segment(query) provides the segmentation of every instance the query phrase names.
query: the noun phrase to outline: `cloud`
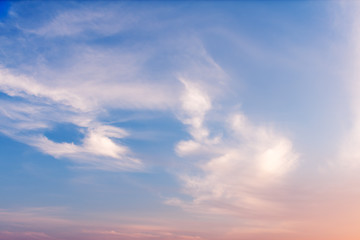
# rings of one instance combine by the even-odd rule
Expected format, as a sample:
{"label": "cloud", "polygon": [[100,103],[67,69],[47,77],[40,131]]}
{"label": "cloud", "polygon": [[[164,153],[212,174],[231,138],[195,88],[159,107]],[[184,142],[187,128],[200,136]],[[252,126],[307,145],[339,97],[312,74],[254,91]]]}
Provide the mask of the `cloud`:
{"label": "cloud", "polygon": [[41,226],[43,227],[47,226],[62,225],[70,225],[74,223],[70,221],[60,215],[67,209],[62,207],[34,207],[32,208],[26,208],[14,210],[0,209],[0,221],[4,225],[11,225],[15,226],[19,225],[32,225],[37,227]]}
{"label": "cloud", "polygon": [[[182,161],[177,171],[183,195],[166,199],[165,203],[172,206],[180,207],[190,214],[213,217],[220,227],[221,237],[213,235],[214,239],[307,239],[338,239],[345,236],[346,239],[356,239],[359,232],[353,223],[358,221],[359,216],[355,207],[360,195],[358,190],[353,188],[358,180],[356,168],[344,163],[348,160],[342,155],[334,157],[323,162],[320,168],[304,169],[305,164],[310,164],[311,159],[301,159],[291,140],[269,123],[255,123],[241,111],[222,107],[220,102],[216,102],[208,92],[206,86],[190,79],[180,79],[184,86],[181,99],[182,103],[179,118],[187,127],[189,135],[187,139],[178,142],[174,149]],[[352,159],[357,161],[359,152],[354,139],[349,141],[345,153],[352,154]],[[338,161],[342,167],[328,168]],[[356,128],[352,128],[351,136],[357,136]],[[309,233],[304,237],[303,232]]]}
{"label": "cloud", "polygon": [[360,5],[357,3],[348,3],[343,0],[342,5],[343,15],[346,14],[345,18],[348,25],[346,29],[350,44],[348,49],[349,54],[346,56],[352,61],[348,61],[349,63],[346,67],[347,72],[345,72],[344,76],[349,87],[350,95],[350,126],[347,130],[347,134],[344,136],[342,145],[340,149],[340,165],[348,169],[358,169],[360,156],[359,146],[360,142],[360,100],[359,96],[360,92],[359,75],[360,53],[360,43],[359,45],[360,33],[359,29],[360,19],[358,16],[360,11]]}
{"label": "cloud", "polygon": [[210,100],[208,96],[203,94],[196,86],[196,84],[191,82],[184,79],[179,79],[184,85],[186,90],[181,97],[181,107],[183,111],[181,121],[189,127],[189,131],[191,135],[195,141],[191,140],[187,141],[183,141],[178,144],[176,150],[179,155],[185,155],[190,152],[194,151],[201,146],[198,142],[206,141],[208,137],[208,131],[203,125],[204,118],[207,111],[211,108],[211,104]]}
{"label": "cloud", "polygon": [[[111,217],[99,213],[94,216],[89,215],[85,220],[80,218],[73,219],[70,209],[59,207],[31,207],[33,208],[13,209],[0,209],[0,239],[29,239],[33,240],[38,239],[95,239],[117,239],[121,238],[132,239],[170,239],[183,240],[187,239],[196,240],[206,239],[199,235],[198,231],[194,230],[181,230],[175,224],[161,218],[154,220],[150,223],[150,219],[132,219],[138,221],[138,223],[130,224],[126,224],[117,222]],[[115,219],[123,218],[117,214]],[[148,223],[141,224],[144,220]]]}
{"label": "cloud", "polygon": [[[55,59],[52,50],[41,52],[37,51],[34,58],[28,51],[17,52],[16,43],[19,39],[17,35],[10,35],[6,38],[9,45],[7,49],[13,48],[17,55],[10,51],[7,58],[16,63],[15,66],[7,66],[4,61],[0,68],[0,90],[2,94],[0,109],[1,132],[14,139],[35,147],[41,151],[57,158],[65,158],[82,165],[94,167],[98,169],[137,171],[143,169],[144,165],[128,147],[124,145],[122,140],[131,134],[125,130],[108,122],[109,112],[124,110],[139,111],[143,110],[160,111],[168,110],[176,105],[177,97],[176,85],[171,84],[171,80],[155,79],[147,73],[149,69],[147,62],[151,55],[149,49],[129,50],[118,45],[114,46],[95,46],[86,42],[57,44],[50,49],[55,49]],[[63,36],[82,34],[86,35],[93,31],[99,37],[118,33],[118,28],[112,22],[118,22],[119,11],[119,5],[115,4],[116,9],[109,7],[105,7],[100,11],[93,6],[88,8],[81,7],[57,12],[52,20],[39,21],[44,24],[37,28],[19,28],[20,32],[27,36],[26,47],[33,46],[37,49],[43,45],[54,44]],[[66,142],[58,142],[45,136],[45,132],[49,132],[58,125],[71,123],[83,131],[84,136],[80,143]],[[13,14],[12,24],[17,26],[22,17]],[[28,36],[29,31],[38,35],[34,43]],[[123,14],[124,21],[132,21],[130,16]],[[23,64],[19,64],[24,59],[31,59]],[[117,116],[117,122],[122,121],[121,116]],[[54,60],[57,64],[53,65]]]}
{"label": "cloud", "polygon": [[271,195],[266,196],[269,190],[281,186],[285,178],[295,167],[299,154],[294,151],[291,141],[270,127],[254,125],[242,112],[235,112],[225,113],[216,126],[217,130],[221,129],[222,133],[214,136],[207,126],[208,119],[212,109],[211,98],[206,92],[205,88],[188,80],[181,79],[184,85],[184,92],[181,99],[183,113],[181,121],[188,126],[188,130],[191,138],[179,142],[176,147],[176,151],[186,161],[193,166],[189,173],[180,174],[184,194],[191,196],[192,200],[188,201],[177,198],[167,199],[166,204],[179,206],[189,211],[217,214],[227,214],[245,217],[250,215],[267,214],[282,206],[271,199]]}
{"label": "cloud", "polygon": [[84,111],[89,110],[90,106],[87,106],[84,100],[80,97],[63,88],[55,88],[47,86],[25,76],[17,76],[11,73],[8,69],[0,68],[0,90],[10,96],[24,97],[31,96],[39,99],[44,98],[45,102],[48,99],[56,103],[59,103],[72,108]]}
{"label": "cloud", "polygon": [[[35,80],[22,75],[16,75],[5,69],[1,69],[0,74],[0,88],[2,92],[8,95],[9,99],[3,99],[1,109],[3,126],[1,131],[11,137],[28,144],[36,147],[43,152],[58,158],[64,158],[71,159],[83,164],[87,164],[97,168],[109,170],[133,170],[142,168],[142,164],[140,160],[133,158],[130,150],[115,140],[123,138],[128,135],[125,130],[114,126],[105,125],[97,121],[94,112],[98,109],[93,105],[88,105],[85,97],[75,93],[65,86],[57,88],[47,86]],[[64,142],[54,142],[43,135],[44,130],[51,128],[54,123],[69,122],[86,129],[84,138],[81,144],[68,143]]]}
{"label": "cloud", "polygon": [[67,10],[60,13],[41,27],[30,31],[31,32],[40,35],[49,37],[75,36],[87,32],[95,32],[99,33],[103,35],[111,35],[118,32],[123,29],[127,27],[129,23],[131,23],[130,19],[136,20],[135,18],[131,18],[124,13],[124,14],[120,20],[113,10],[107,9],[96,10],[92,9],[80,8],[82,9],[77,9]]}
{"label": "cloud", "polygon": [[[93,5],[89,7],[77,6],[73,8],[59,11],[49,10],[52,14],[50,18],[44,16],[35,24],[23,24],[21,15],[13,13],[10,23],[19,31],[19,35],[9,35],[6,39],[7,49],[14,49],[6,52],[8,61],[2,63],[0,70],[0,90],[3,95],[0,108],[1,132],[14,139],[35,147],[41,151],[57,158],[65,158],[74,162],[101,169],[137,171],[144,168],[144,164],[129,147],[122,142],[133,133],[108,122],[110,112],[126,110],[137,112],[144,111],[153,111],[154,116],[159,110],[178,114],[177,109],[181,96],[181,86],[174,75],[197,76],[203,84],[207,82],[208,90],[219,94],[217,79],[224,74],[219,67],[206,52],[200,41],[191,35],[174,41],[159,36],[160,43],[144,41],[141,37],[133,43],[120,44],[101,43],[103,37],[117,35],[122,27],[112,23],[121,15],[124,21],[119,21],[122,26],[128,22],[136,22],[132,15],[122,14],[122,4],[108,5],[98,10]],[[82,131],[84,136],[79,143],[58,141],[44,135],[61,124],[73,124]],[[63,36],[75,36],[94,36],[100,43],[85,41],[64,41]],[[152,29],[158,32],[169,25],[155,20]],[[161,70],[154,72],[153,60],[164,59],[165,65],[161,64]],[[19,51],[18,45],[25,37],[24,47],[37,50],[31,51]],[[193,126],[193,134],[206,134],[203,129]],[[143,31],[142,25],[128,26],[135,31]],[[19,10],[27,4],[14,5],[13,11]],[[187,120],[190,121],[201,121],[202,115]],[[163,53],[171,49],[178,57]],[[143,21],[152,14],[138,16]],[[121,114],[116,119],[121,122]]]}
{"label": "cloud", "polygon": [[205,239],[195,234],[183,232],[185,233],[180,232],[182,231],[172,229],[168,229],[164,227],[152,226],[130,226],[132,225],[114,230],[84,230],[83,232],[85,236],[87,235],[88,239],[96,239],[100,238],[104,239],[117,239],[121,238],[132,239],[140,239],[144,240],[149,239],[161,239],[184,240],[200,240]]}
{"label": "cloud", "polygon": [[19,240],[23,239],[23,240],[27,239],[32,240],[53,239],[55,239],[46,234],[42,232],[18,232],[4,231],[0,231],[0,238],[3,240]]}
{"label": "cloud", "polygon": [[[135,158],[131,157],[131,153],[128,148],[117,143],[112,139],[121,138],[118,134],[122,129],[109,126],[101,126],[97,129],[89,129],[81,145],[76,145],[73,143],[57,143],[48,139],[44,136],[36,136],[29,138],[22,138],[31,145],[36,147],[46,153],[58,158],[63,157],[74,160],[76,162],[94,167],[98,169],[114,171],[121,170],[139,170],[143,168],[143,165],[141,161]],[[105,132],[102,130],[107,129]]]}

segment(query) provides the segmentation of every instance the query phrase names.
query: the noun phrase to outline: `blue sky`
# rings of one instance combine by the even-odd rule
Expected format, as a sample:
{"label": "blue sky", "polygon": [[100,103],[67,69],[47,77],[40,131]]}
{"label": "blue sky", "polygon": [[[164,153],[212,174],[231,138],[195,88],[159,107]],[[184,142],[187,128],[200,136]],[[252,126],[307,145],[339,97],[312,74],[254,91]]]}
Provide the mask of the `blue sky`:
{"label": "blue sky", "polygon": [[357,183],[360,135],[358,69],[358,3],[342,1],[305,1],[50,1],[17,1],[0,3],[0,239],[271,239],[348,239],[357,239],[360,233],[351,222],[359,219],[356,202],[359,198]]}

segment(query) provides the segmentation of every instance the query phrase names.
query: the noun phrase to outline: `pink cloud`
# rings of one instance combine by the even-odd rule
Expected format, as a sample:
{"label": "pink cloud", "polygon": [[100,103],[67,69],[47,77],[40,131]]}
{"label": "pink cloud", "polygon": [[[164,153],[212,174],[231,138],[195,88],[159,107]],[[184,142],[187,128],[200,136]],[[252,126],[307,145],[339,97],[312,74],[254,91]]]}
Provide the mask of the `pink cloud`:
{"label": "pink cloud", "polygon": [[40,240],[55,239],[42,232],[18,232],[4,231],[0,231],[0,239],[3,240]]}

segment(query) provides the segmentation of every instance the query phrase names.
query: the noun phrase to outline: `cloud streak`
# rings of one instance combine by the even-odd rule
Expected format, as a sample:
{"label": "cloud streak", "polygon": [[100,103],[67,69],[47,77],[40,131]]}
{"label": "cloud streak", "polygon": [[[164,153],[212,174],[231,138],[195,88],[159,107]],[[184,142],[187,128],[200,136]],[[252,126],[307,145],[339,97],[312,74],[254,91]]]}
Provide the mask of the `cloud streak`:
{"label": "cloud streak", "polygon": [[[6,94],[12,99],[18,98],[20,100],[13,102],[4,99],[0,110],[3,114],[2,118],[5,125],[2,129],[2,132],[18,140],[29,144],[36,147],[43,152],[58,158],[66,158],[75,160],[80,163],[107,170],[120,170],[141,169],[142,165],[141,161],[131,156],[131,151],[126,147],[115,140],[120,139],[128,135],[125,130],[114,126],[108,126],[101,123],[96,120],[96,114],[92,113],[97,110],[92,106],[86,105],[87,101],[80,95],[72,93],[70,89],[48,87],[31,79],[22,75],[18,76],[12,74],[7,70],[2,69],[0,75],[0,84],[2,92]],[[85,136],[81,144],[68,143],[64,142],[55,142],[44,136],[41,132],[45,129],[49,129],[54,123],[69,122],[77,125],[86,129]]]}

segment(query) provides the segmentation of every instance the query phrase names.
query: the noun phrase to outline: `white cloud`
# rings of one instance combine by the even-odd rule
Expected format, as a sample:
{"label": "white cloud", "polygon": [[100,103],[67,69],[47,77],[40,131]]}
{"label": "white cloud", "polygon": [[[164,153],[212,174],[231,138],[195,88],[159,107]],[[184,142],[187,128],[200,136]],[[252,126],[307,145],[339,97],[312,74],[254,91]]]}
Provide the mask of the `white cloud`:
{"label": "white cloud", "polygon": [[[2,113],[1,120],[3,126],[0,131],[15,139],[36,147],[43,152],[58,158],[67,158],[83,164],[101,169],[110,170],[138,170],[143,168],[141,161],[133,157],[131,151],[114,139],[119,139],[127,136],[126,131],[120,128],[103,124],[97,121],[96,116],[99,106],[88,104],[87,98],[82,95],[73,91],[66,85],[59,88],[47,86],[34,79],[21,75],[16,75],[5,69],[1,69],[0,74],[0,90],[12,97],[11,100],[2,100],[0,111]],[[55,142],[42,135],[43,131],[50,128],[55,123],[62,123],[69,122],[86,129],[85,134],[81,144],[77,144],[64,142]]]}
{"label": "white cloud", "polygon": [[181,106],[180,114],[179,116],[182,123],[188,126],[188,130],[192,138],[192,139],[184,141],[179,142],[176,147],[176,152],[182,156],[204,150],[203,145],[218,143],[219,137],[211,138],[209,136],[209,131],[205,125],[204,127],[204,121],[206,114],[212,107],[210,97],[201,90],[201,82],[196,83],[189,80],[185,80],[184,78],[180,78],[180,80],[183,84],[185,88],[183,93],[180,98]]}
{"label": "white cloud", "polygon": [[20,139],[48,154],[58,158],[64,157],[72,160],[98,169],[114,171],[123,170],[139,170],[143,168],[143,165],[141,161],[131,156],[131,151],[126,147],[117,143],[112,139],[117,138],[121,138],[125,135],[119,135],[125,132],[122,129],[111,126],[99,126],[98,129],[89,129],[83,140],[83,143],[79,145],[72,143],[58,143],[50,140],[44,136],[20,137]]}
{"label": "white cloud", "polygon": [[[0,91],[10,96],[3,100],[0,108],[1,132],[17,140],[36,147],[41,151],[57,158],[66,158],[79,163],[103,169],[130,170],[140,170],[143,164],[130,149],[120,141],[126,137],[125,131],[106,122],[106,118],[111,111],[125,110],[138,111],[146,110],[167,111],[182,115],[183,122],[188,125],[192,135],[197,140],[209,141],[208,131],[202,124],[205,112],[212,106],[209,99],[197,92],[196,84],[184,80],[183,83],[188,85],[189,94],[181,96],[180,90],[181,85],[173,75],[181,75],[185,80],[187,75],[196,76],[201,84],[205,85],[214,96],[222,91],[217,86],[223,84],[216,81],[224,79],[224,73],[208,54],[198,39],[192,36],[176,40],[163,38],[160,44],[149,41],[145,45],[143,39],[124,47],[121,43],[101,44],[86,41],[74,42],[70,39],[64,41],[64,36],[75,37],[98,36],[103,37],[119,33],[124,27],[136,32],[143,29],[136,21],[146,22],[147,17],[151,17],[153,12],[143,12],[135,18],[133,14],[123,14],[122,4],[110,4],[98,10],[95,6],[75,8],[54,13],[54,17],[37,23],[35,28],[16,23],[22,17],[14,15],[13,24],[28,37],[25,46],[32,45],[42,48],[41,44],[57,48],[36,53],[36,58],[27,52],[17,52],[18,56],[9,52],[9,56],[16,66],[4,66],[0,68]],[[84,136],[80,143],[66,142],[57,142],[44,135],[44,131],[50,131],[55,125],[69,122],[84,130]],[[166,65],[154,73],[152,61],[162,57],[169,62],[169,70]],[[155,32],[169,25],[153,19],[152,27]],[[166,51],[171,49],[177,57],[165,54],[158,56],[158,52],[164,51],[164,45]],[[19,40],[15,37],[9,36],[9,45]],[[183,110],[179,113],[176,108],[181,102]],[[54,44],[60,40],[64,45]],[[194,109],[194,100],[199,104]],[[29,36],[33,37],[37,40],[33,42]],[[38,35],[32,36],[29,32]],[[19,64],[23,59],[27,60]]]}
{"label": "white cloud", "polygon": [[83,99],[79,96],[76,95],[67,89],[63,88],[56,88],[42,84],[33,79],[30,78],[23,75],[17,75],[13,74],[8,70],[0,67],[0,90],[10,96],[25,97],[31,96],[37,98],[45,98],[50,100],[54,102],[68,106],[83,111],[89,110],[90,106],[86,103],[85,99]]}
{"label": "white cloud", "polygon": [[[94,166],[101,169],[138,170],[144,167],[142,163],[130,149],[119,141],[126,136],[124,130],[105,123],[108,112],[120,110],[140,111],[144,110],[173,111],[177,114],[176,109],[180,97],[179,84],[174,75],[180,72],[184,75],[195,74],[204,82],[207,77],[217,78],[223,73],[197,41],[191,40],[182,42],[180,47],[171,41],[167,47],[174,47],[181,57],[170,63],[180,67],[175,70],[173,65],[171,70],[161,69],[156,76],[150,75],[153,71],[150,65],[156,51],[164,46],[142,47],[138,50],[125,48],[118,44],[111,46],[92,45],[85,42],[59,45],[54,58],[51,51],[42,52],[35,60],[16,67],[4,66],[0,68],[0,91],[10,96],[3,100],[0,108],[1,132],[17,140],[36,147],[41,151],[58,158],[66,158],[82,164]],[[48,44],[58,40],[63,36],[74,36],[93,31],[100,36],[117,33],[121,27],[117,24],[111,24],[120,14],[108,7],[100,11],[90,7],[59,12],[51,21],[43,21],[42,27],[35,29],[20,29],[26,34],[30,31],[37,34],[37,42],[33,42],[34,45]],[[84,136],[80,143],[64,142],[57,142],[45,136],[44,132],[52,129],[52,127],[64,123],[70,123],[83,128]],[[190,109],[193,103],[183,105],[192,116],[184,116],[184,121],[191,122],[192,133],[198,139],[207,137],[207,130],[201,126],[203,115],[195,109]],[[207,99],[201,99],[201,95],[196,95],[196,89],[189,82],[189,89],[195,89],[189,96],[182,96],[190,101],[199,101],[199,108],[210,107]],[[125,14],[120,25],[136,20]],[[209,87],[215,82],[206,80]],[[11,55],[14,62],[18,61],[17,57]],[[51,59],[58,63],[53,65]],[[204,75],[204,71],[210,73]]]}
{"label": "white cloud", "polygon": [[208,121],[206,115],[211,112],[211,101],[204,88],[188,80],[181,80],[184,84],[185,88],[182,100],[183,117],[180,119],[188,126],[191,139],[179,142],[175,149],[180,156],[192,159],[193,172],[180,174],[184,193],[192,197],[191,201],[174,198],[167,200],[167,204],[180,206],[189,211],[198,211],[206,213],[245,215],[252,211],[256,214],[268,212],[280,206],[275,202],[271,201],[271,196],[267,197],[265,192],[272,188],[280,186],[285,177],[294,167],[299,156],[293,149],[291,141],[270,127],[258,126],[251,123],[244,114],[239,112],[231,113],[225,113],[220,122],[223,133],[215,137],[211,137],[211,131],[205,126]]}

